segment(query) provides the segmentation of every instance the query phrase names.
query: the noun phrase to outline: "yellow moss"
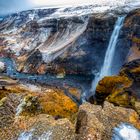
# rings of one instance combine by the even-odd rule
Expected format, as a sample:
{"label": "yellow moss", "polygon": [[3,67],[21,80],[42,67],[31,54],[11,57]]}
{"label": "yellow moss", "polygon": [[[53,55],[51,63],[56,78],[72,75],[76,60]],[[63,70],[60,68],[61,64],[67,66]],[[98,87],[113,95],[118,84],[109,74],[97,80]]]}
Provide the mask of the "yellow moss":
{"label": "yellow moss", "polygon": [[130,72],[135,73],[140,73],[140,67],[136,67],[138,68],[135,68],[131,70],[130,71]]}
{"label": "yellow moss", "polygon": [[129,118],[129,121],[133,124],[135,124],[135,127],[139,129],[140,129],[140,122],[139,115],[135,112],[136,113],[132,113]]}
{"label": "yellow moss", "polygon": [[5,97],[7,97],[5,96],[9,93],[6,91],[1,89],[0,92],[0,100]]}
{"label": "yellow moss", "polygon": [[81,96],[81,91],[79,89],[75,88],[69,88],[69,90],[68,90],[70,94],[76,97],[80,100]]}
{"label": "yellow moss", "polygon": [[[24,99],[25,103],[23,111],[21,114],[26,116],[27,115],[31,115],[33,111],[34,112],[41,113],[45,113],[50,115],[64,117],[70,118],[78,111],[78,107],[76,103],[72,101],[69,97],[65,95],[64,91],[59,89],[53,88],[44,88],[43,93],[37,92],[33,92],[29,90],[29,89],[22,85],[17,83],[17,86],[16,84],[14,85],[6,86],[5,89],[1,89],[0,92],[0,100],[7,96],[11,93],[18,94],[25,96],[25,98]],[[78,94],[78,90],[74,89],[70,89],[71,92],[73,92],[73,94]]]}
{"label": "yellow moss", "polygon": [[134,37],[132,38],[132,42],[139,44],[140,44],[140,38]]}
{"label": "yellow moss", "polygon": [[127,92],[126,92],[122,89],[116,89],[118,90],[114,90],[116,91],[114,92],[106,98],[106,100],[112,103],[116,104],[120,106],[125,106],[125,107],[129,106],[129,105],[131,101],[129,98],[129,96]]}
{"label": "yellow moss", "polygon": [[46,113],[50,115],[63,117],[67,117],[71,116],[78,111],[78,107],[77,107],[76,103],[75,103],[67,96],[62,92],[64,91],[58,90],[54,90],[54,91],[47,93],[41,97],[39,99],[40,104],[45,114]]}
{"label": "yellow moss", "polygon": [[140,116],[140,101],[135,101],[134,108],[135,106],[135,109]]}
{"label": "yellow moss", "polygon": [[126,77],[122,76],[109,76],[111,77],[106,77],[101,80],[98,85],[96,89],[96,92],[102,94],[111,94],[113,91],[114,90],[119,87],[125,87],[125,88],[130,86],[131,84],[132,86],[132,81]]}
{"label": "yellow moss", "polygon": [[0,100],[0,107],[3,106],[4,102],[5,103],[7,99],[8,98],[4,97]]}

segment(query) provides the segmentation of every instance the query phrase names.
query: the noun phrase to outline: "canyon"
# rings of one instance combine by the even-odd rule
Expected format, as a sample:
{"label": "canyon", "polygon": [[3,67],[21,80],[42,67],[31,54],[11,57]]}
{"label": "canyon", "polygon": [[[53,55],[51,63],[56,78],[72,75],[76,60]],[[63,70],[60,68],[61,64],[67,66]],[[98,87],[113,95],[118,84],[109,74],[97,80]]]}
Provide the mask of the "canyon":
{"label": "canyon", "polygon": [[84,6],[61,8],[38,8],[11,14],[0,20],[0,66],[0,115],[3,120],[0,124],[0,134],[3,140],[60,140],[98,140],[105,139],[103,140],[115,139],[120,133],[122,127],[135,129],[136,140],[140,139],[140,122],[139,118],[140,112],[140,39],[140,9],[137,7],[122,7],[104,10],[100,12],[95,10],[92,5]]}

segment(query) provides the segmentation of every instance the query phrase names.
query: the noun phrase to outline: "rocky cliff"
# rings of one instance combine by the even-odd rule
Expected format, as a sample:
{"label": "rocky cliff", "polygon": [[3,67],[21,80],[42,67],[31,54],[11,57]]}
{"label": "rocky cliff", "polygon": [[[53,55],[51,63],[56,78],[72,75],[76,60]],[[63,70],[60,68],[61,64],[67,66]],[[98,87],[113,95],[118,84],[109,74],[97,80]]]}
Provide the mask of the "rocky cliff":
{"label": "rocky cliff", "polygon": [[102,64],[106,49],[108,45],[109,41],[116,19],[118,15],[110,15],[109,13],[103,14],[92,14],[77,16],[77,15],[65,17],[56,17],[52,15],[58,10],[56,9],[47,10],[43,9],[41,10],[32,10],[23,12],[6,17],[3,21],[0,22],[0,32],[1,40],[0,38],[1,54],[3,56],[10,56],[16,63],[17,70],[22,72],[29,73],[59,73],[64,72],[67,74],[78,74],[91,75],[93,71],[98,71]]}
{"label": "rocky cliff", "polygon": [[[91,139],[99,140],[103,139],[107,140],[112,139],[115,130],[122,131],[121,124],[130,123],[131,125],[127,124],[129,128],[140,129],[140,122],[139,118],[140,112],[140,61],[139,57],[140,41],[139,31],[140,27],[140,8],[131,12],[109,11],[102,13],[79,13],[72,14],[69,8],[64,9],[59,15],[60,8],[53,8],[51,9],[38,9],[20,12],[6,17],[0,22],[0,57],[6,58],[7,64],[0,62],[1,73],[7,71],[8,75],[21,80],[14,80],[4,76],[0,76],[0,135],[3,140],[17,139],[22,140],[26,138],[33,139],[76,140],[84,140]],[[86,103],[81,105],[85,88],[87,92],[90,90],[92,75],[97,74],[100,70],[103,63],[105,54],[116,20],[118,16],[126,16],[124,23],[119,35],[113,62],[113,69],[118,75],[103,78],[99,83],[96,89],[95,100],[91,97],[89,101],[95,104]],[[74,80],[69,77],[65,79],[64,75],[74,75]],[[84,75],[80,81],[76,75]],[[57,74],[57,76],[48,75],[45,73]],[[77,7],[76,11],[81,10],[81,7]],[[139,137],[139,130],[136,130]],[[15,63],[8,60],[12,59]],[[13,68],[16,67],[17,72]],[[87,80],[89,75],[90,80]],[[119,73],[120,66],[121,68]]]}
{"label": "rocky cliff", "polygon": [[[90,75],[95,72],[98,72],[103,62],[104,57],[106,49],[108,45],[114,26],[117,16],[121,16],[116,13],[112,14],[109,12],[97,14],[90,14],[67,16],[55,16],[59,9],[55,8],[53,9],[39,9],[26,11],[11,15],[3,19],[0,23],[0,37],[1,55],[11,57],[16,63],[16,67],[18,71],[28,73],[37,73],[41,74],[48,73],[54,73],[77,74]],[[126,17],[126,19],[118,40],[117,46],[117,50],[114,59],[114,65],[115,63],[114,71],[119,69],[124,62],[128,53],[130,48],[128,60],[138,56],[139,55],[137,47],[139,43],[139,32],[138,34],[139,26],[139,10],[135,10],[129,13]]]}

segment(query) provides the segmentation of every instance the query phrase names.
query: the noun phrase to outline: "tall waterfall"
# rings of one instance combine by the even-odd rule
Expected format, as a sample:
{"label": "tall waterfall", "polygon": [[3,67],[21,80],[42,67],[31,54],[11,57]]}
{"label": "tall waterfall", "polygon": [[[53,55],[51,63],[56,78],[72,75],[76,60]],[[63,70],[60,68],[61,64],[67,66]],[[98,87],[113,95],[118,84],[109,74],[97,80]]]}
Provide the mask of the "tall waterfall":
{"label": "tall waterfall", "polygon": [[115,25],[113,32],[111,36],[109,44],[107,49],[106,52],[103,65],[101,69],[99,74],[96,74],[96,75],[92,83],[92,92],[95,92],[96,88],[96,87],[98,83],[103,77],[112,75],[113,74],[112,71],[112,63],[114,56],[116,48],[116,46],[119,35],[121,28],[123,25],[123,21],[124,23],[125,16],[121,16],[123,17],[118,17],[118,18]]}

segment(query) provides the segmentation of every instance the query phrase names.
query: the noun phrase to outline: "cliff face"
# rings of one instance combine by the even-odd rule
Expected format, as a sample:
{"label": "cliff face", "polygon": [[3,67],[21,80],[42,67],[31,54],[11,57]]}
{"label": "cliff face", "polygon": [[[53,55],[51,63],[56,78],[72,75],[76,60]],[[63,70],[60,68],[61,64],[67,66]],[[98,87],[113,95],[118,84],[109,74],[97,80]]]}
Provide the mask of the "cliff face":
{"label": "cliff face", "polygon": [[140,48],[140,10],[138,9],[136,10],[135,10],[129,13],[126,18],[122,31],[123,32],[122,34],[123,38],[119,43],[120,45],[125,47],[130,48],[127,59],[128,62],[139,58],[140,56],[140,50],[139,52]]}
{"label": "cliff face", "polygon": [[92,70],[96,70],[98,71],[103,62],[104,55],[116,20],[116,15],[111,16],[108,14],[83,15],[79,16],[65,17],[53,17],[53,13],[58,9],[47,10],[43,9],[41,10],[35,10],[27,11],[12,15],[4,19],[0,24],[1,29],[0,31],[1,41],[0,39],[1,53],[2,56],[9,56],[16,61],[16,66],[18,71],[29,73],[47,73],[45,72],[54,73],[58,73],[63,71],[67,74],[82,74],[87,75],[92,73]]}
{"label": "cliff face", "polygon": [[[99,71],[104,59],[106,49],[108,45],[114,26],[116,20],[118,15],[116,14],[104,13],[96,14],[65,16],[56,16],[59,9],[38,9],[34,10],[26,11],[6,17],[3,21],[0,22],[0,42],[1,56],[9,56],[15,60],[17,70],[21,72],[30,73],[37,73],[41,74],[48,73],[53,73],[57,74],[61,73],[66,74],[77,74],[90,75]],[[117,48],[114,59],[114,69],[117,73],[118,70],[124,62],[129,51],[130,51],[129,56],[127,59],[129,61],[139,57],[139,34],[138,30],[140,29],[139,17],[140,9],[130,12],[127,16],[124,25],[120,33],[116,49]]]}

